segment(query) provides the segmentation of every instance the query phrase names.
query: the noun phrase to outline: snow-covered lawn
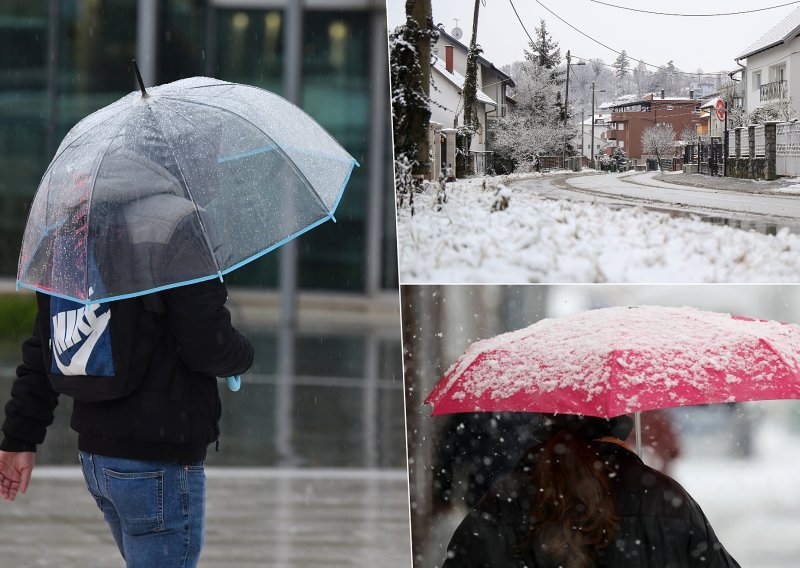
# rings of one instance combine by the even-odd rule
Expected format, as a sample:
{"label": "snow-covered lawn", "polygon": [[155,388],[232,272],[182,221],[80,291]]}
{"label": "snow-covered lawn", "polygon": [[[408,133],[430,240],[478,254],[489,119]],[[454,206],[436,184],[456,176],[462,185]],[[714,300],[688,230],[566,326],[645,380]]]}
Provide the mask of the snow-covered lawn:
{"label": "snow-covered lawn", "polygon": [[398,211],[398,235],[401,281],[410,283],[617,282],[800,282],[800,236],[783,229],[774,236],[709,224],[693,218],[677,217],[636,208],[615,209],[590,203],[548,200],[526,189],[511,189],[508,209],[492,212],[497,190],[510,179],[503,177],[473,179],[448,184],[446,203],[437,212],[436,187],[432,185],[414,198],[415,216],[411,216],[407,202]]}

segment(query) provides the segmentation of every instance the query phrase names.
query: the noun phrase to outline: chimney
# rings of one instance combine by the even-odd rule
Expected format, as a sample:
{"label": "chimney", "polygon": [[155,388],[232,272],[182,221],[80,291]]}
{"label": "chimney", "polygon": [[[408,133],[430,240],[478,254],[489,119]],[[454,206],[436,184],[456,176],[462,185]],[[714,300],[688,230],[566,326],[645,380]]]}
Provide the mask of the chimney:
{"label": "chimney", "polygon": [[694,90],[690,89],[689,92],[689,98],[692,99],[694,98]]}
{"label": "chimney", "polygon": [[454,70],[453,65],[453,51],[454,47],[451,45],[445,45],[445,60],[446,68],[448,72],[453,73]]}
{"label": "chimney", "polygon": [[663,88],[661,91],[661,99],[665,99],[665,91]]}

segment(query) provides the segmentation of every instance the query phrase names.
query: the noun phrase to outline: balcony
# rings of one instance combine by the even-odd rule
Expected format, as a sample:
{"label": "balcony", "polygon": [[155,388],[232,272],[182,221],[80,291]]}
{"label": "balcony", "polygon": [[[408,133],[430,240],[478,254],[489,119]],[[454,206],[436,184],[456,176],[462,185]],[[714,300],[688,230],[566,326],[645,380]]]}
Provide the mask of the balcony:
{"label": "balcony", "polygon": [[784,99],[788,97],[788,85],[786,80],[775,81],[761,85],[760,88],[760,102],[764,102],[774,100]]}

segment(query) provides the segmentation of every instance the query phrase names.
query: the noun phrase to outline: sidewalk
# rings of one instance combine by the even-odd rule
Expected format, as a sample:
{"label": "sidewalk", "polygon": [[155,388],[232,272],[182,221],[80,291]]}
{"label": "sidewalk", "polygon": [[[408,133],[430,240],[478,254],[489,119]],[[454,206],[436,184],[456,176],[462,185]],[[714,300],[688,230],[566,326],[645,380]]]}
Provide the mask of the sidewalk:
{"label": "sidewalk", "polygon": [[[398,470],[335,470],[231,469],[207,468],[207,504],[205,545],[199,566],[205,568],[252,567],[369,567],[406,568],[411,565],[407,472]],[[41,467],[36,470],[28,494],[12,502],[0,501],[0,555],[2,566],[21,568],[52,566],[63,568],[111,568],[124,566],[100,512],[86,491],[78,465],[71,467]]]}
{"label": "sidewalk", "polygon": [[[652,179],[677,185],[718,190],[735,191],[747,193],[765,194],[788,195],[784,192],[777,191],[788,186],[796,184],[800,181],[796,178],[781,178],[772,181],[754,180],[696,174],[684,174],[680,172],[655,174]],[[800,194],[800,190],[796,190],[793,194]]]}

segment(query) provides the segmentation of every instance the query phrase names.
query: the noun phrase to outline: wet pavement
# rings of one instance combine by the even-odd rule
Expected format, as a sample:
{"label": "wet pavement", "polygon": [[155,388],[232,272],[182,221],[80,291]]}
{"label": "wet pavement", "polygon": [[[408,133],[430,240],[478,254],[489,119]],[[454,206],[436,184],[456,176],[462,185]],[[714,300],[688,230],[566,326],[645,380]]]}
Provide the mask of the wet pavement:
{"label": "wet pavement", "polygon": [[[205,544],[199,567],[367,567],[408,568],[411,564],[407,474],[403,470],[389,470],[227,468],[207,468],[207,504]],[[0,502],[0,565],[18,568],[48,566],[94,568],[110,568],[125,566],[99,511],[85,489],[77,464],[73,467],[41,467],[36,469],[29,493],[13,502]]]}

